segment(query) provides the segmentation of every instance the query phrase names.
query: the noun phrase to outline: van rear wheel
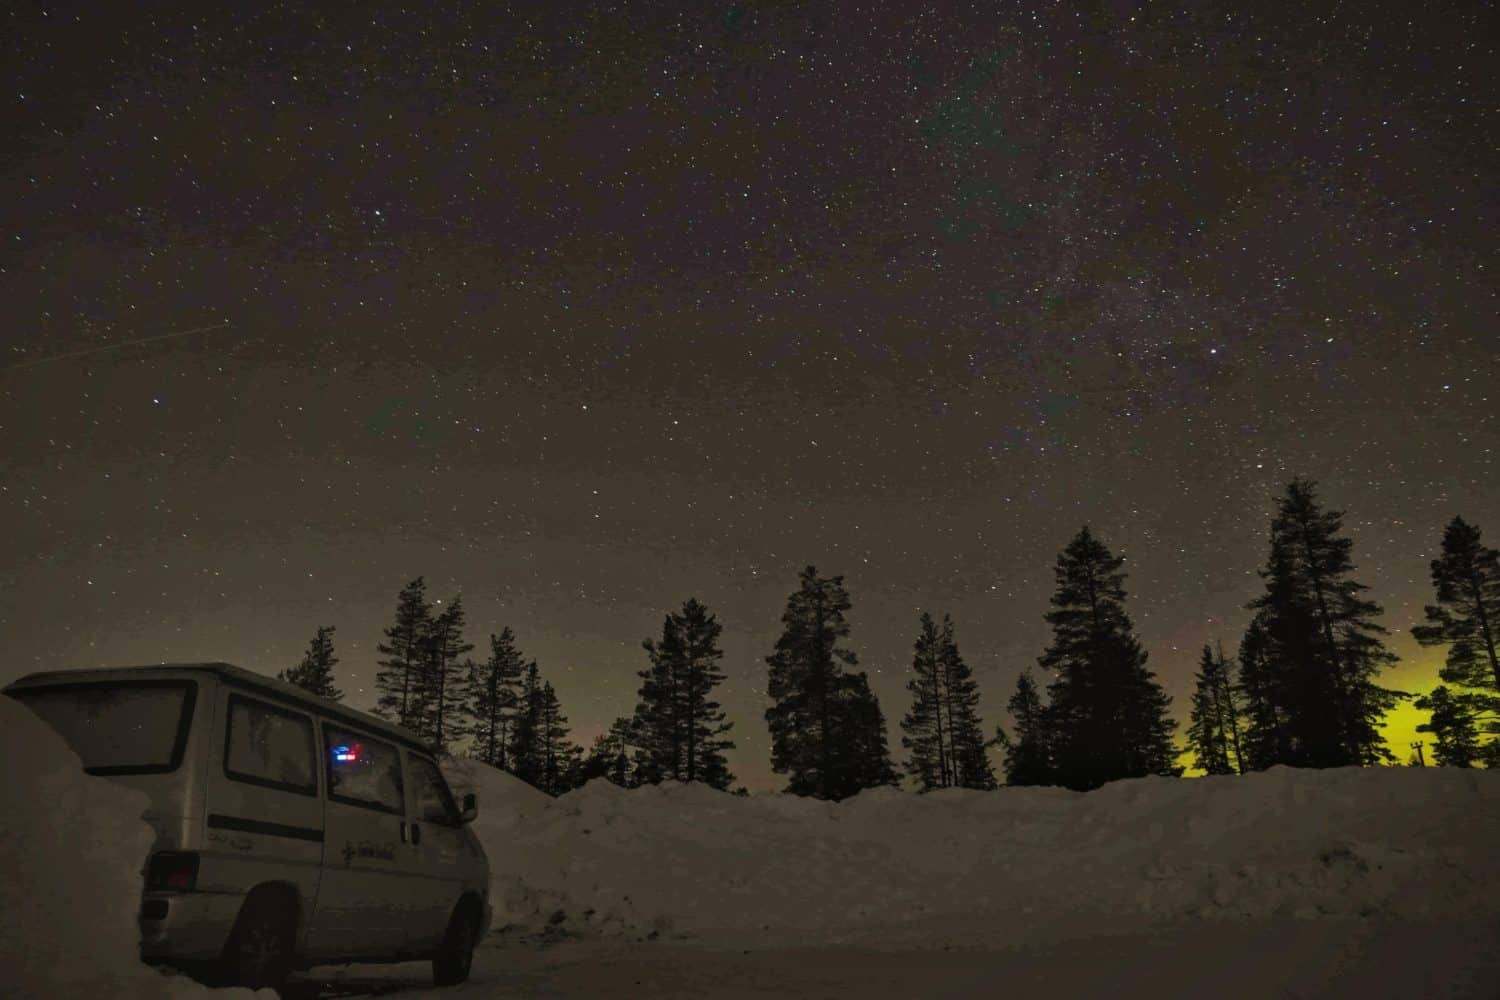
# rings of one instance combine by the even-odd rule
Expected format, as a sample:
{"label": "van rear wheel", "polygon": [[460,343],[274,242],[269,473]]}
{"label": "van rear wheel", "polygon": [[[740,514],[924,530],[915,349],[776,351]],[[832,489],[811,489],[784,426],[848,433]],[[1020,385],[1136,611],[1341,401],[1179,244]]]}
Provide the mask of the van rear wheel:
{"label": "van rear wheel", "polygon": [[290,910],[274,897],[262,895],[246,900],[224,949],[223,971],[229,985],[278,989],[284,985],[292,970],[293,960],[294,918]]}
{"label": "van rear wheel", "polygon": [[454,910],[441,944],[432,961],[434,982],[438,986],[460,985],[468,979],[472,963],[473,952],[476,945],[477,921],[472,907],[461,902]]}

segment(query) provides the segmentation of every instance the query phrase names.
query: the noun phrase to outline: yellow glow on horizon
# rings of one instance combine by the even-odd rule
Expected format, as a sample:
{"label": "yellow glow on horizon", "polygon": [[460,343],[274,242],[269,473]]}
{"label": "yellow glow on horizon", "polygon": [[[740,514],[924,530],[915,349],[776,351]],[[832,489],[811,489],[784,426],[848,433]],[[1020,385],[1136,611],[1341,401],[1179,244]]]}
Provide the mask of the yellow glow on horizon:
{"label": "yellow glow on horizon", "polygon": [[[1429,713],[1416,707],[1413,702],[1416,697],[1426,694],[1442,683],[1439,672],[1445,661],[1448,647],[1421,647],[1408,632],[1395,632],[1387,638],[1387,647],[1401,658],[1399,662],[1376,676],[1375,683],[1381,687],[1409,693],[1412,697],[1401,701],[1383,720],[1381,734],[1396,763],[1404,765],[1413,754],[1412,743],[1421,740],[1424,744],[1423,752],[1427,765],[1432,766],[1432,734],[1418,732],[1417,726],[1428,721]],[[1178,761],[1187,767],[1183,777],[1200,777],[1204,772],[1191,766],[1191,751],[1186,751]],[[1179,732],[1186,730],[1184,723]]]}
{"label": "yellow glow on horizon", "polygon": [[1388,647],[1401,658],[1399,662],[1376,677],[1375,683],[1382,687],[1408,692],[1414,697],[1401,701],[1385,718],[1381,730],[1386,743],[1398,763],[1405,764],[1414,753],[1410,744],[1419,740],[1425,744],[1423,751],[1427,764],[1432,765],[1432,734],[1418,732],[1416,726],[1428,721],[1428,713],[1415,707],[1413,703],[1414,698],[1428,693],[1442,683],[1439,673],[1447,654],[1447,646],[1421,647],[1406,631],[1389,636]]}

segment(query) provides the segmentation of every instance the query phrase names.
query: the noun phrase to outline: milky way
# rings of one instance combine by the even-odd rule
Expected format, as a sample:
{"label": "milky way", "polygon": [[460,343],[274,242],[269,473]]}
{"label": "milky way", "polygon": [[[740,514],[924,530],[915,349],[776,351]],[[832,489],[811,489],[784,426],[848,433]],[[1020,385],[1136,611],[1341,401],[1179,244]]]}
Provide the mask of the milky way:
{"label": "milky way", "polygon": [[375,4],[317,14],[106,5],[17,9],[4,38],[6,223],[0,257],[0,517],[0,681],[43,667],[220,658],[271,673],[296,661],[318,624],[335,624],[341,685],[360,708],[373,702],[374,645],[404,582],[422,573],[437,597],[465,596],[473,642],[506,624],[552,680],[581,739],[632,708],[643,639],[691,595],[724,622],[725,702],[740,745],[730,763],[752,788],[770,787],[763,664],[802,565],[846,576],[854,641],[894,730],[920,610],[951,613],[993,726],[1018,672],[1042,651],[1054,555],[1085,522],[1127,560],[1132,614],[1181,715],[1201,643],[1237,643],[1263,562],[1272,497],[1293,474],[1314,476],[1355,537],[1355,560],[1408,662],[1386,679],[1428,685],[1441,654],[1411,644],[1444,522],[1459,513],[1500,541],[1495,254],[1494,18],[1477,8],[1221,8],[1168,17],[1128,3],[908,13],[899,5],[524,5],[432,12]]}

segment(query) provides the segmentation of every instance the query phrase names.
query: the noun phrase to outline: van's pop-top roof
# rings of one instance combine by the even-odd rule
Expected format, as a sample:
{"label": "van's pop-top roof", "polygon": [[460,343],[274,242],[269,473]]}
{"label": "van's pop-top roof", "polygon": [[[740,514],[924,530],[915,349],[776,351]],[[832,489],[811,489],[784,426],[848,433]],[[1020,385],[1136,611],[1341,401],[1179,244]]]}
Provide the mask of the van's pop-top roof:
{"label": "van's pop-top roof", "polygon": [[412,748],[428,752],[427,748],[416,734],[370,713],[351,708],[339,702],[318,696],[288,682],[223,662],[173,663],[104,668],[90,668],[37,672],[23,676],[5,688],[5,692],[52,685],[96,683],[177,674],[210,673],[237,684],[307,705],[322,714],[375,731]]}

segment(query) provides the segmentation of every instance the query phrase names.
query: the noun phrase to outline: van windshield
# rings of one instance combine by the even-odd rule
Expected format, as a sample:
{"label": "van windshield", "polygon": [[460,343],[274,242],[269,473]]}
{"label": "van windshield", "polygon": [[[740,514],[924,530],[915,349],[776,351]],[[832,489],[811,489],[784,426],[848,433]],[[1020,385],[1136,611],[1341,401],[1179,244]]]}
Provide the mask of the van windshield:
{"label": "van windshield", "polygon": [[195,686],[191,681],[159,680],[54,685],[9,692],[55,729],[81,759],[86,771],[92,774],[137,774],[169,772],[180,764],[191,720]]}

